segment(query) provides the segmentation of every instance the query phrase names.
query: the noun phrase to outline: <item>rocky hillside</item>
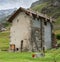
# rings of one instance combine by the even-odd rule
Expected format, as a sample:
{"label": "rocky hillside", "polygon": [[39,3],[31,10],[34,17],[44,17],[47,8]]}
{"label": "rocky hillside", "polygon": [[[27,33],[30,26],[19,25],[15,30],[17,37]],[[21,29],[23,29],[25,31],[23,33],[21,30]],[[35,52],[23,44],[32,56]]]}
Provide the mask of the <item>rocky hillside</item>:
{"label": "rocky hillside", "polygon": [[[31,7],[34,10],[39,12],[48,15],[49,17],[52,17],[52,18],[56,19],[56,24],[55,25],[56,26],[56,29],[60,29],[60,0],[40,0],[32,4]],[[36,3],[37,3],[37,4]],[[36,4],[36,5],[35,5]]]}
{"label": "rocky hillside", "polygon": [[41,4],[48,1],[49,0],[39,0],[35,2],[30,6],[33,7],[37,5]]}
{"label": "rocky hillside", "polygon": [[15,7],[14,9],[10,9],[4,10],[0,10],[0,22],[5,22],[8,17],[17,9]]}

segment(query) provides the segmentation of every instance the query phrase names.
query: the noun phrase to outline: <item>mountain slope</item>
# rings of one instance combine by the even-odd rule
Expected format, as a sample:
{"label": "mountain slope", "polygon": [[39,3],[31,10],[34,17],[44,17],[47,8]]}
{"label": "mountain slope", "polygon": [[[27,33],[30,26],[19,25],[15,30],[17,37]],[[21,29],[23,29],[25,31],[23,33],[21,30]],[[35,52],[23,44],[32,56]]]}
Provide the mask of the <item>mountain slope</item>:
{"label": "mountain slope", "polygon": [[12,9],[10,9],[4,10],[0,10],[0,22],[5,22],[7,17],[9,17],[15,10],[16,12],[16,8]]}
{"label": "mountain slope", "polygon": [[[35,11],[37,11],[44,14],[48,15],[50,17],[54,18],[56,21],[55,26],[57,27],[54,29],[60,29],[60,0],[42,0],[42,3],[36,5],[32,7],[31,8]],[[33,2],[32,6],[34,4]],[[40,0],[39,1],[40,3]],[[35,1],[35,3],[36,3],[36,2]]]}

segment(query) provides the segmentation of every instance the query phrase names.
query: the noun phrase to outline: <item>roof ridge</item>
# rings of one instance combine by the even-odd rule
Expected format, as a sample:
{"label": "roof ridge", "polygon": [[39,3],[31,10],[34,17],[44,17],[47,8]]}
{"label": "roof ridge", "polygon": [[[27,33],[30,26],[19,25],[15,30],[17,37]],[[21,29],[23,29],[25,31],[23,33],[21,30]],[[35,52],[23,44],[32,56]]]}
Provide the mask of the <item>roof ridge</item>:
{"label": "roof ridge", "polygon": [[[41,18],[46,19],[50,21],[50,18],[47,17],[47,15],[37,12],[35,12],[32,10],[26,9],[21,7],[13,14],[12,15],[8,20],[8,21],[12,22],[13,19],[21,12],[25,12],[27,15],[32,16],[35,18]],[[51,21],[53,21],[52,18]]]}

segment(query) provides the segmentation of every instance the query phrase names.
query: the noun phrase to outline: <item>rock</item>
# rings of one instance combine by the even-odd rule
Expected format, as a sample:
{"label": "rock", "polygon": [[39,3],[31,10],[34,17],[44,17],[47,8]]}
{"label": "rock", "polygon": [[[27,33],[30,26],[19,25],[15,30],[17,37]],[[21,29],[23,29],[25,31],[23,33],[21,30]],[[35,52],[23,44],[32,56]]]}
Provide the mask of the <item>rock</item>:
{"label": "rock", "polygon": [[38,58],[46,56],[45,55],[41,53],[36,53],[32,54],[33,59],[34,58]]}

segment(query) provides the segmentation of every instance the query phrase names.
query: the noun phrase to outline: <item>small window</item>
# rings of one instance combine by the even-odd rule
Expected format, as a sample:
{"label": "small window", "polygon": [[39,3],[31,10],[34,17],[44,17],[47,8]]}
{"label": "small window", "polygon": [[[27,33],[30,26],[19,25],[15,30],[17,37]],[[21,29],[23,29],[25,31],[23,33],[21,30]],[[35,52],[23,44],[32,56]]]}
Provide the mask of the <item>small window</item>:
{"label": "small window", "polygon": [[17,52],[19,49],[20,48],[16,48]]}
{"label": "small window", "polygon": [[17,19],[17,22],[19,22],[19,19]]}
{"label": "small window", "polygon": [[44,21],[44,25],[47,25],[47,23],[48,22]]}
{"label": "small window", "polygon": [[15,44],[11,44],[10,47],[11,50],[15,51]]}

